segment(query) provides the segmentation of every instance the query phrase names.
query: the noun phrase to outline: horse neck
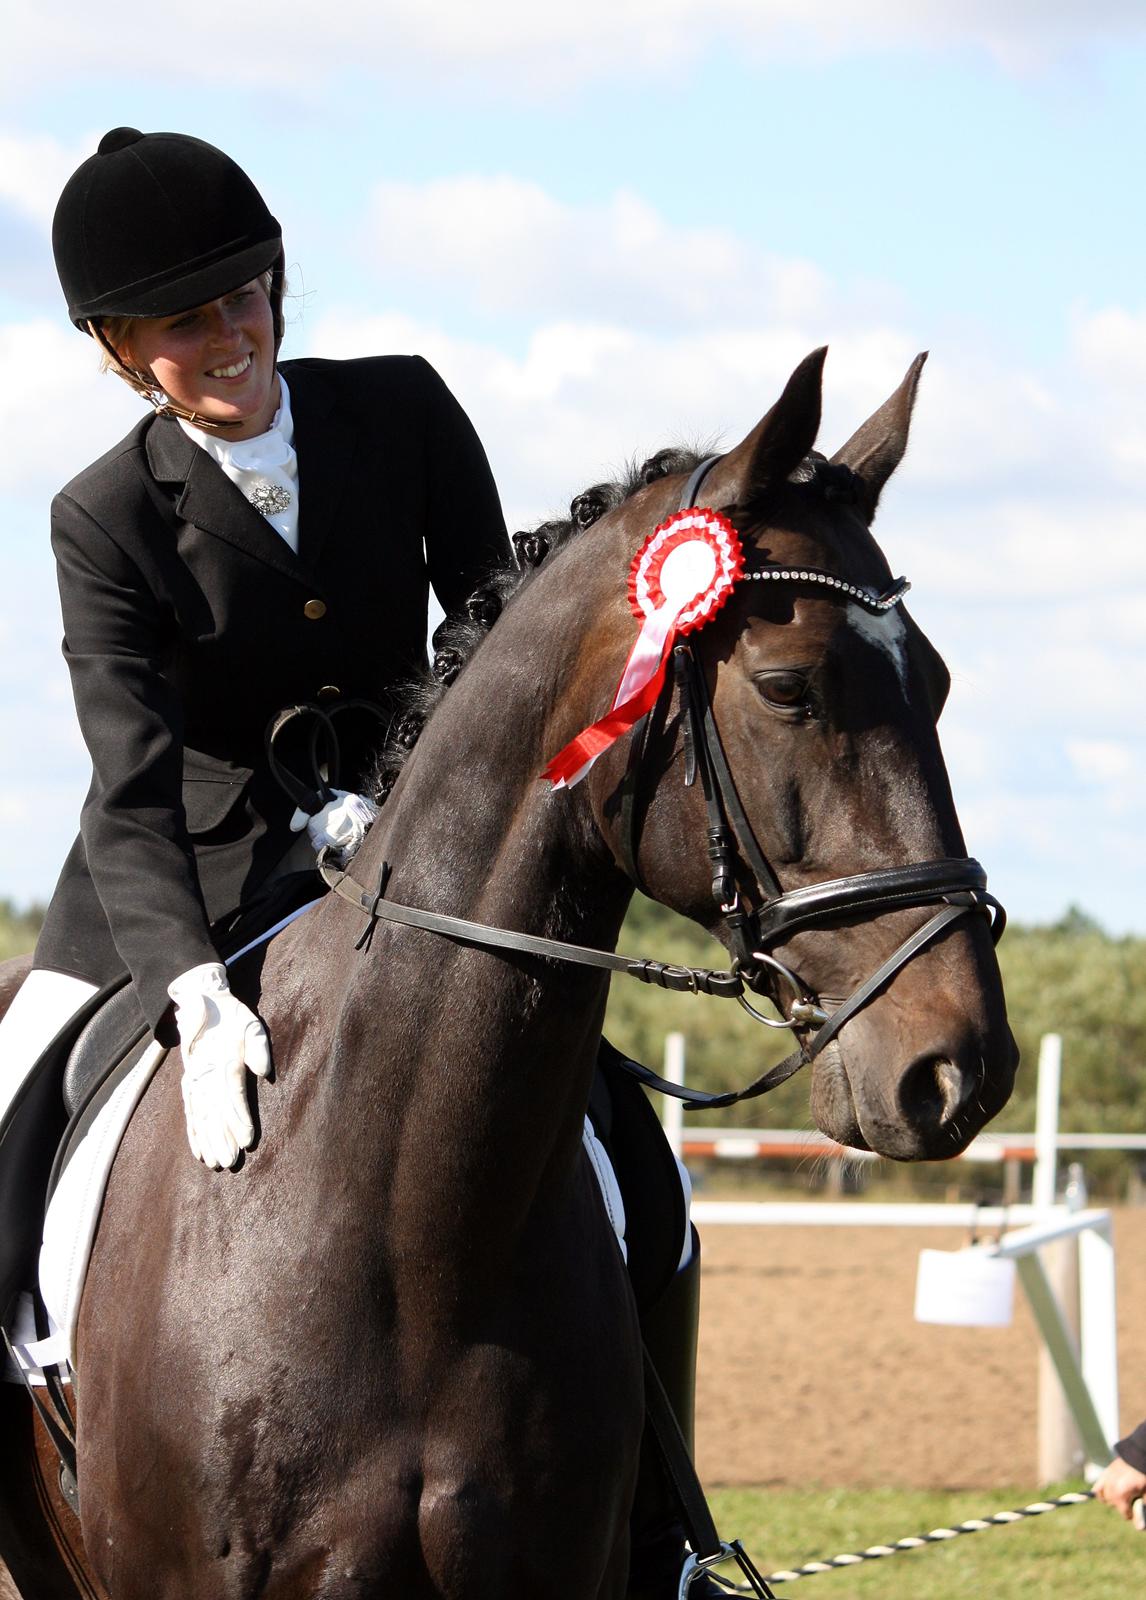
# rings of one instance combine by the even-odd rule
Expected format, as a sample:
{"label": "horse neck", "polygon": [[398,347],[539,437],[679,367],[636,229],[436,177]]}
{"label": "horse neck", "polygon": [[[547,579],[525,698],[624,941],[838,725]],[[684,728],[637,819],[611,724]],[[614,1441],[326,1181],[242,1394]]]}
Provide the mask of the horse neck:
{"label": "horse neck", "polygon": [[[389,869],[387,895],[409,905],[525,933],[613,949],[632,890],[601,842],[584,788],[555,792],[538,775],[548,755],[556,685],[566,683],[578,648],[572,629],[539,627],[514,607],[492,632],[426,727],[395,789],[353,867],[362,884],[374,883],[384,861]],[[436,935],[412,936],[440,1002],[478,1027],[491,1072],[500,1054],[526,1037],[550,1050],[556,1031],[571,1041],[581,1020],[602,1016],[608,983],[598,970],[493,953],[458,961],[458,944]],[[392,929],[387,944],[407,951],[412,935]],[[585,1058],[591,1053],[592,1025],[586,1025]]]}
{"label": "horse neck", "polygon": [[[625,636],[632,622],[608,575],[617,558],[601,560],[587,538],[584,547],[563,552],[557,570],[541,571],[507,609],[426,726],[395,791],[367,841],[366,851],[392,868],[392,892],[435,909],[579,942],[614,942],[632,890],[606,851],[592,817],[585,786],[555,793],[539,772],[569,734],[561,729],[592,719],[608,667],[598,665],[618,618]],[[625,641],[619,634],[615,651],[618,671]]]}
{"label": "horse neck", "polygon": [[472,697],[460,695],[455,705],[447,699],[426,729],[406,773],[363,850],[364,878],[384,860],[390,868],[389,892],[397,898],[453,915],[514,927],[520,931],[573,940],[615,940],[630,892],[602,848],[582,793],[556,793],[538,776],[544,761],[529,718],[480,699],[476,715]]}
{"label": "horse neck", "polygon": [[[384,922],[377,926],[369,955],[353,964],[341,1016],[357,1047],[340,1071],[360,1077],[362,1104],[377,1103],[373,1128],[401,1128],[400,1149],[417,1173],[431,1165],[450,1170],[448,1190],[470,1215],[487,1218],[490,1236],[511,1235],[567,1177],[576,1158],[607,995],[607,977],[599,970],[478,948]],[[477,658],[431,720],[352,868],[359,884],[376,883],[383,861],[390,869],[386,894],[401,903],[519,931],[612,949],[632,890],[603,850],[583,790],[555,793],[538,778],[546,735],[538,696],[510,693],[521,664],[505,649],[471,678]],[[393,1208],[405,1193],[392,1145],[367,1128],[358,1170],[388,1193]],[[424,1196],[413,1209],[419,1237],[426,1224]]]}

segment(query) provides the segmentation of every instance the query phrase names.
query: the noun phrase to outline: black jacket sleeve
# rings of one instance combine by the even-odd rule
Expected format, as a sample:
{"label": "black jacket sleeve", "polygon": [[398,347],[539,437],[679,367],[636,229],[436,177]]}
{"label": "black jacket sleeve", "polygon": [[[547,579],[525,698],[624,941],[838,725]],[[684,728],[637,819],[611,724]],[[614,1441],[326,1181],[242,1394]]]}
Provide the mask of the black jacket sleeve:
{"label": "black jacket sleeve", "polygon": [[145,1015],[154,1027],[168,1006],[167,985],[184,970],[218,958],[210,936],[182,802],[183,716],[179,696],[162,671],[167,631],[161,607],[129,558],[86,510],[65,494],[52,503],[52,532],[64,627],[64,652],[70,672],[78,720],[92,760],[92,781],[80,823],[89,868],[121,958],[133,977]]}
{"label": "black jacket sleeve", "polygon": [[1146,1473],[1146,1421],[1143,1421],[1133,1432],[1114,1446],[1116,1454],[1137,1471]]}
{"label": "black jacket sleeve", "polygon": [[428,575],[434,592],[448,616],[462,611],[466,599],[494,567],[504,566],[511,557],[500,500],[484,449],[468,417],[439,375],[420,357],[413,358],[429,389],[425,414],[425,457],[427,465],[425,543]]}

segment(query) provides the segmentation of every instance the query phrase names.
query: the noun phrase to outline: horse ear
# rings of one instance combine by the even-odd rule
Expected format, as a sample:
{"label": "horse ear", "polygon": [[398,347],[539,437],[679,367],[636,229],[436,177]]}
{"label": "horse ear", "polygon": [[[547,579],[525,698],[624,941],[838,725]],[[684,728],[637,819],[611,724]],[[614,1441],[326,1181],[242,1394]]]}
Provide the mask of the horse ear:
{"label": "horse ear", "polygon": [[807,455],[814,445],[820,424],[822,372],[827,350],[826,345],[812,352],[795,369],[779,399],[737,449],[736,454],[745,454],[749,460],[741,497],[748,499],[769,485],[786,479]]}
{"label": "horse ear", "polygon": [[859,504],[868,524],[873,520],[883,486],[903,457],[907,444],[912,412],[919,380],[928,352],[923,352],[915,358],[898,388],[832,458],[832,463],[846,465],[860,480]]}

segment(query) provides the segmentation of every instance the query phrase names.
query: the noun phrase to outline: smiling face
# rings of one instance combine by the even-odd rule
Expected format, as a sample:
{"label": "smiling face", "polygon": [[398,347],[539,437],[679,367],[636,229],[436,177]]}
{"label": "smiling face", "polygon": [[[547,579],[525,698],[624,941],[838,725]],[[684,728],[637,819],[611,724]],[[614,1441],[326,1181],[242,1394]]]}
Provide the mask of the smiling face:
{"label": "smiling face", "polygon": [[226,428],[226,438],[240,440],[255,437],[268,429],[279,403],[279,387],[275,364],[275,343],[271,305],[261,281],[254,280],[217,299],[174,316],[137,319],[132,326],[125,354],[135,368],[148,372],[174,403],[211,422],[237,424]]}

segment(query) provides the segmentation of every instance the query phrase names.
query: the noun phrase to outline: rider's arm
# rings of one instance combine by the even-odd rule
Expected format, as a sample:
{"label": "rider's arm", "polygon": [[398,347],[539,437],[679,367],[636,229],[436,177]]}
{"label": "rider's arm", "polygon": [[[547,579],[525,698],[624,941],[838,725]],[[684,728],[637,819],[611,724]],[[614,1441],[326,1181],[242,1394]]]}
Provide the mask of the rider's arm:
{"label": "rider's arm", "polygon": [[64,654],[69,668],[78,719],[92,762],[92,782],[82,813],[81,826],[88,866],[120,955],[133,978],[146,1018],[155,1028],[169,1005],[167,986],[182,972],[219,959],[209,931],[182,803],[183,716],[179,696],[163,671],[171,631],[161,606],[136,567],[98,522],[70,496],[60,495],[52,506],[52,532],[64,627]]}
{"label": "rider's arm", "polygon": [[183,1093],[188,1139],[193,1154],[212,1167],[228,1167],[255,1137],[246,1097],[245,1070],[265,1077],[270,1065],[269,1044],[260,1020],[229,991],[226,971],[211,940],[182,801],[182,706],[162,668],[167,642],[162,609],[135,566],[89,513],[65,495],[53,504],[53,534],[65,632],[64,651],[71,674],[78,719],[92,760],[93,780],[80,822],[87,861],[117,948],[134,981],[144,1013],[166,1044],[177,1042],[160,1023],[172,1000],[183,1059]]}

